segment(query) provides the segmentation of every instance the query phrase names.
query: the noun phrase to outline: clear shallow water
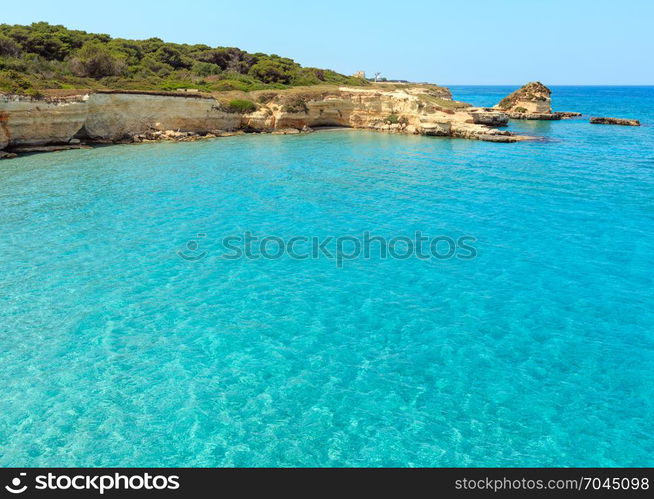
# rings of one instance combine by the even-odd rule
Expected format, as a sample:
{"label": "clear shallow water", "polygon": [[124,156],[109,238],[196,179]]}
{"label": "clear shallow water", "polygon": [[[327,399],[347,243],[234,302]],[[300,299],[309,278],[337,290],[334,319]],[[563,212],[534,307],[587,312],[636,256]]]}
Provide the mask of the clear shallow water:
{"label": "clear shallow water", "polygon": [[[243,136],[199,143],[119,146],[32,156],[0,163],[0,466],[479,466],[654,465],[654,282],[654,89],[554,88],[556,109],[638,118],[647,125],[640,128],[593,126],[581,120],[511,124],[514,129],[550,137],[548,142],[502,144],[345,131],[298,136]],[[247,231],[278,236],[376,233],[387,236],[424,233],[475,236],[478,257],[470,261],[355,260],[338,269],[332,260],[223,260],[218,247],[222,236]],[[495,103],[494,89],[454,87],[455,97],[479,104]],[[199,232],[205,258],[193,264],[175,255]]]}

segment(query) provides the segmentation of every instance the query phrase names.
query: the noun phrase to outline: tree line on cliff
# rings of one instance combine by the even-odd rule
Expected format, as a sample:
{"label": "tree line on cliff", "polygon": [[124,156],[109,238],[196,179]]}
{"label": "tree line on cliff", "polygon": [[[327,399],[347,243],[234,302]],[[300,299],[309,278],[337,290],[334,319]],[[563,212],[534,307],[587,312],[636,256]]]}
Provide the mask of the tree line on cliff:
{"label": "tree line on cliff", "polygon": [[64,26],[38,22],[28,26],[0,24],[0,91],[38,95],[42,89],[77,89],[176,90],[182,88],[196,88],[201,91],[250,90],[306,85],[331,84],[361,85],[367,83],[361,79],[342,75],[331,70],[303,67],[291,59],[273,54],[251,53],[232,47],[212,47],[202,44],[181,44],[165,42],[158,38],[132,40],[68,29]]}

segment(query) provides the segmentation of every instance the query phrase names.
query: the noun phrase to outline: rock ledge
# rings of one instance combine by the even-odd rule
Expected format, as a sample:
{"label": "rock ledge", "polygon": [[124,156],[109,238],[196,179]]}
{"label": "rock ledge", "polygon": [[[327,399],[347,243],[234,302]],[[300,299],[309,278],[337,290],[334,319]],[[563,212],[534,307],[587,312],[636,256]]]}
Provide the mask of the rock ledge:
{"label": "rock ledge", "polygon": [[611,125],[634,126],[640,126],[640,122],[635,119],[628,119],[605,117],[590,117],[590,124],[607,124]]}

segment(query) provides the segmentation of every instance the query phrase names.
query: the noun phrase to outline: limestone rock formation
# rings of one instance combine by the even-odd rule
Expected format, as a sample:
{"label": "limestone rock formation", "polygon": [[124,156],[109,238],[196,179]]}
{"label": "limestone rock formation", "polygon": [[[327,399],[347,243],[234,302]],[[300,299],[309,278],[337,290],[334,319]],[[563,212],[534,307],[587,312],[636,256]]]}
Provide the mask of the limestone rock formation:
{"label": "limestone rock formation", "polygon": [[241,119],[240,114],[224,112],[214,99],[200,96],[182,97],[163,95],[116,93],[96,93],[91,95],[88,101],[88,112],[84,127],[84,133],[87,138],[108,141],[114,141],[124,139],[152,128],[159,130],[206,131],[213,129],[235,129],[239,127]]}
{"label": "limestone rock formation", "polygon": [[635,119],[628,119],[605,117],[590,117],[590,124],[606,124],[628,126],[640,126],[640,122]]}
{"label": "limestone rock formation", "polygon": [[554,120],[569,119],[582,116],[579,112],[552,112],[551,105],[551,90],[540,82],[530,82],[503,99],[493,108],[501,111],[511,119],[534,120]]}
{"label": "limestone rock formation", "polygon": [[551,90],[540,82],[530,82],[525,85],[500,101],[496,107],[505,112],[521,114],[552,114],[551,103]]}
{"label": "limestone rock formation", "polygon": [[475,111],[470,113],[474,123],[486,125],[494,127],[508,126],[509,117],[507,114],[499,112],[483,111]]}
{"label": "limestone rock formation", "polygon": [[62,99],[36,99],[22,96],[0,95],[0,148],[9,151],[28,146],[79,146],[79,142],[139,142],[159,140],[197,140],[203,137],[216,137],[237,132],[274,132],[288,134],[323,126],[362,128],[394,133],[434,135],[493,141],[514,142],[529,138],[494,129],[507,124],[508,115],[493,109],[482,109],[452,100],[446,88],[427,85],[414,86],[340,87],[301,90],[296,89],[252,92],[244,96],[256,103],[256,111],[245,113],[231,111],[217,98],[201,95],[176,95],[141,92],[99,92]]}
{"label": "limestone rock formation", "polygon": [[88,96],[78,96],[70,98],[57,99],[35,100],[28,98],[0,94],[0,146],[15,145],[41,145],[67,142],[84,124],[87,117],[87,102]]}

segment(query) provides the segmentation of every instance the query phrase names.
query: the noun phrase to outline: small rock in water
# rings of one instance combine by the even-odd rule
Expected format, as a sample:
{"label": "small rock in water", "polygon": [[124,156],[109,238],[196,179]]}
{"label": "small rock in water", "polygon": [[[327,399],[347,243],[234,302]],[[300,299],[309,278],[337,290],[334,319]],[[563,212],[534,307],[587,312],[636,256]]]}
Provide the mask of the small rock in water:
{"label": "small rock in water", "polygon": [[301,131],[295,128],[284,128],[273,131],[272,134],[278,135],[295,134],[301,133],[299,132]]}
{"label": "small rock in water", "polygon": [[482,111],[470,112],[473,119],[473,123],[477,124],[481,124],[491,126],[508,126],[509,117],[507,114],[495,111],[490,112]]}
{"label": "small rock in water", "polygon": [[640,122],[635,119],[628,119],[605,117],[590,117],[590,124],[606,124],[628,126],[640,126]]}
{"label": "small rock in water", "polygon": [[553,114],[557,115],[558,116],[562,119],[568,119],[582,116],[582,113],[576,112],[554,112]]}
{"label": "small rock in water", "polygon": [[0,159],[11,159],[16,157],[17,155],[17,154],[4,151],[0,151]]}

